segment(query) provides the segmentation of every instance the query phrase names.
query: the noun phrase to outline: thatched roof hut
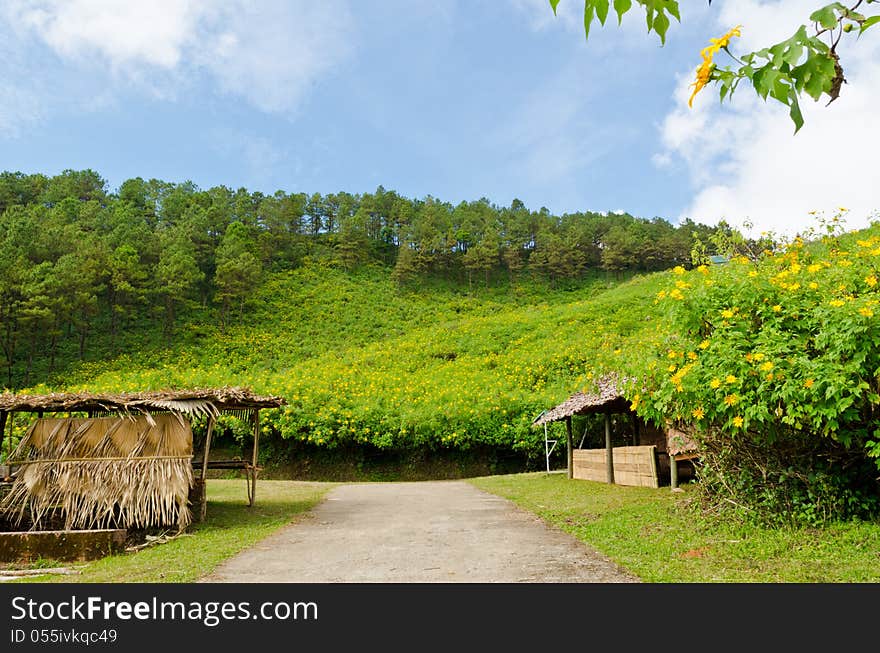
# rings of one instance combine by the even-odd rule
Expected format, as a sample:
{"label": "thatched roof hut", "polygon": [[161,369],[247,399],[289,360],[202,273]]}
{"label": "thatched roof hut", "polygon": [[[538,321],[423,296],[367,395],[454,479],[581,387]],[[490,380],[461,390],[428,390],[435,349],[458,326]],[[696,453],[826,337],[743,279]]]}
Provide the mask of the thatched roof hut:
{"label": "thatched roof hut", "polygon": [[[631,400],[624,396],[624,389],[633,380],[610,372],[596,380],[591,391],[574,393],[558,405],[543,412],[533,420],[532,427],[538,427],[559,421],[565,421],[568,449],[568,478],[574,478],[574,463],[571,420],[574,415],[604,414],[605,418],[606,448],[606,478],[609,483],[614,483],[613,458],[613,450],[611,442],[610,416],[616,414],[631,415],[633,422],[633,444],[655,442],[659,451],[668,454],[673,488],[677,485],[677,462],[696,457],[697,444],[692,436],[681,428],[668,424],[662,430],[645,423],[639,424],[639,420],[631,407]],[[647,438],[640,434],[640,429],[646,432]]]}
{"label": "thatched roof hut", "polygon": [[[40,395],[0,394],[0,447],[3,441],[9,414],[20,412],[32,413],[37,416],[13,453],[11,432],[7,441],[7,466],[17,470],[11,488],[0,505],[5,512],[17,511],[19,521],[27,511],[37,526],[44,517],[61,513],[67,528],[92,528],[115,524],[127,527],[144,527],[174,524],[181,530],[192,520],[188,505],[194,489],[199,505],[199,519],[204,519],[206,506],[204,484],[208,467],[236,468],[246,471],[249,505],[254,505],[257,470],[260,409],[280,407],[286,403],[282,397],[256,395],[246,388],[226,387],[125,393],[52,393]],[[254,442],[251,461],[208,461],[214,422],[222,412],[252,421]],[[191,419],[199,416],[208,418],[200,479],[195,479]],[[44,418],[44,413],[66,416]]]}

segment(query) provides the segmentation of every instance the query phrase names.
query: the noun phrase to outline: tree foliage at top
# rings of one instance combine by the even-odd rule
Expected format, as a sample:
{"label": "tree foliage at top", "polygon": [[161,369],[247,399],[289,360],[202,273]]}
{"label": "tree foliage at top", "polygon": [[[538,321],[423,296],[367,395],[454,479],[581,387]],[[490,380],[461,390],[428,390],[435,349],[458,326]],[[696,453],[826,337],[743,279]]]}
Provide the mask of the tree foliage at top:
{"label": "tree foliage at top", "polygon": [[[701,52],[702,60],[693,83],[694,95],[711,82],[718,83],[721,101],[731,97],[742,81],[748,82],[762,99],[772,98],[787,106],[796,132],[803,126],[804,122],[799,100],[804,94],[816,101],[826,95],[829,104],[839,97],[842,86],[846,81],[839,54],[839,47],[844,37],[859,37],[880,21],[876,0],[851,0],[847,3],[833,2],[818,8],[805,18],[810,23],[797,26],[791,37],[761,49],[736,56],[729,49],[731,37],[740,35],[740,26],[735,27],[722,37],[710,39],[710,45]],[[624,15],[638,5],[644,12],[648,31],[656,34],[664,45],[672,19],[680,23],[679,1],[675,0],[584,0],[584,30],[587,37],[594,22],[605,24],[612,4],[620,25]],[[735,65],[724,67],[716,65],[713,56],[720,50],[725,50]],[[548,0],[555,15],[560,0]]]}

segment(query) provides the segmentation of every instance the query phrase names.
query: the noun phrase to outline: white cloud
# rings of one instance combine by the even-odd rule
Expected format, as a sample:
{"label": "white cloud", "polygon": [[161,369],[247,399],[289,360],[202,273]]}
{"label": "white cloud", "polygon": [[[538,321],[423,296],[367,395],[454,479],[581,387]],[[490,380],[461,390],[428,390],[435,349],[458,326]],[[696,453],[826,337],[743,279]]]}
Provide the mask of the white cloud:
{"label": "white cloud", "polygon": [[[847,43],[840,53],[848,81],[837,101],[826,107],[826,98],[815,104],[809,97],[801,100],[806,124],[796,136],[786,107],[771,99],[764,103],[747,86],[742,86],[732,100],[719,106],[716,86],[706,88],[694,101],[694,109],[687,109],[692,70],[682,74],[675,95],[677,107],[664,120],[661,132],[665,149],[654,158],[661,164],[677,156],[685,162],[691,182],[698,190],[681,216],[711,224],[723,219],[738,226],[747,221],[754,224],[753,232],[768,231],[790,235],[816,225],[810,210],[832,215],[839,207],[848,207],[847,227],[864,227],[880,205],[880,184],[876,184],[876,153],[880,147],[880,131],[876,127],[876,107],[880,105],[880,39],[866,31],[859,43]],[[775,43],[791,35],[815,7],[813,0],[783,0],[765,3],[755,0],[728,0],[722,4],[717,20],[718,34],[736,24],[744,24],[742,41],[734,44],[735,51],[749,51]]]}
{"label": "white cloud", "polygon": [[206,0],[145,0],[120,3],[115,0],[13,0],[0,9],[0,16],[17,31],[19,38],[37,38],[69,66],[108,68],[115,78],[124,78],[161,96],[170,97],[181,80],[204,72],[222,92],[242,97],[261,110],[273,112],[293,112],[313,83],[351,55],[352,21],[346,1],[272,0],[256,3],[240,0],[220,4]]}
{"label": "white cloud", "polygon": [[22,29],[34,32],[62,57],[80,59],[96,54],[116,67],[132,63],[142,63],[173,69],[180,61],[183,49],[191,38],[199,18],[200,12],[197,5],[183,0],[158,0],[120,3],[113,0],[17,0],[7,6],[7,15]]}

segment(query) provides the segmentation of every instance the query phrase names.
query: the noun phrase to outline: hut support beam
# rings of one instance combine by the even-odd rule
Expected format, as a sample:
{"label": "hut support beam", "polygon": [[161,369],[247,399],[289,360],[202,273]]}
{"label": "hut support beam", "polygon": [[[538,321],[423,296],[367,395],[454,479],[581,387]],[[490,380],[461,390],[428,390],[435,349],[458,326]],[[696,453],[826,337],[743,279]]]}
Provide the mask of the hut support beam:
{"label": "hut support beam", "polygon": [[209,455],[215,421],[215,417],[212,413],[208,418],[206,432],[206,436],[201,475],[202,491],[200,501],[199,521],[204,521],[206,516],[207,492],[206,483]]}
{"label": "hut support beam", "polygon": [[675,455],[669,455],[670,469],[670,481],[671,489],[674,489],[678,487],[678,471],[677,460]]}
{"label": "hut support beam", "polygon": [[607,483],[614,484],[613,447],[612,449],[611,426],[611,420],[610,413],[606,412],[604,415],[605,431],[606,455]]}
{"label": "hut support beam", "polygon": [[632,415],[633,439],[632,446],[639,446],[640,442],[640,437],[638,416],[634,412]]}
{"label": "hut support beam", "polygon": [[573,477],[573,448],[572,425],[572,420],[571,416],[567,416],[565,421],[566,427],[567,458],[567,477],[572,480]]}
{"label": "hut support beam", "polygon": [[255,496],[257,476],[258,450],[260,429],[259,410],[255,409],[252,414],[253,428],[253,436],[254,442],[252,456],[252,467],[250,474],[248,491],[249,505],[251,508],[255,503]]}

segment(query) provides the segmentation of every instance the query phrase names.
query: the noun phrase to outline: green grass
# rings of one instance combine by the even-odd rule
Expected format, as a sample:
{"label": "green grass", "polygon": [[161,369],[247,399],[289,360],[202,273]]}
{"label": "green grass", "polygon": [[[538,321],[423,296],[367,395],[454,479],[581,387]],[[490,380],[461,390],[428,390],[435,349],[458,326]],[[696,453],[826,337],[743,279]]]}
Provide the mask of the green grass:
{"label": "green grass", "polygon": [[84,564],[40,562],[40,566],[54,566],[81,567],[81,574],[41,576],[24,579],[19,582],[126,582],[149,583],[164,582],[183,583],[192,582],[209,573],[224,560],[253,545],[313,507],[334,484],[287,481],[261,481],[257,486],[257,502],[253,508],[247,507],[245,480],[209,479],[207,483],[208,495],[207,520],[203,523],[194,525],[188,532],[193,534],[181,536],[166,543],[133,552],[115,555]]}
{"label": "green grass", "polygon": [[880,583],[880,523],[851,522],[834,524],[822,529],[773,529],[731,522],[698,514],[693,505],[694,485],[683,485],[684,493],[672,493],[668,487],[657,489],[616,486],[581,480],[568,480],[564,474],[531,473],[470,479],[476,487],[507,498],[600,551],[647,582],[664,583]]}

